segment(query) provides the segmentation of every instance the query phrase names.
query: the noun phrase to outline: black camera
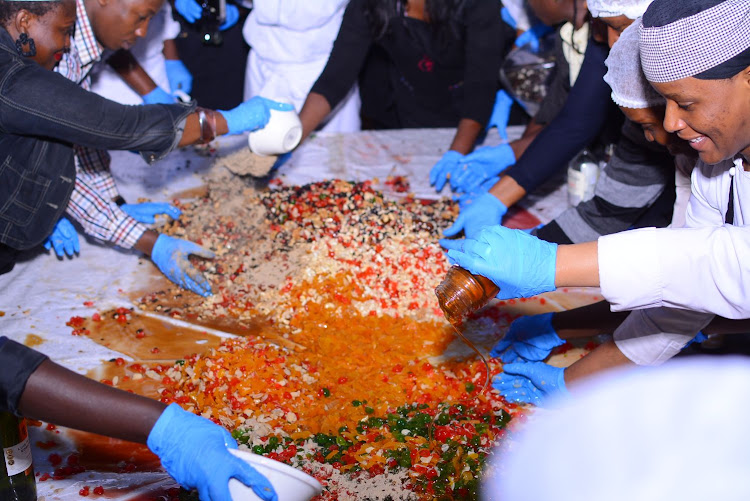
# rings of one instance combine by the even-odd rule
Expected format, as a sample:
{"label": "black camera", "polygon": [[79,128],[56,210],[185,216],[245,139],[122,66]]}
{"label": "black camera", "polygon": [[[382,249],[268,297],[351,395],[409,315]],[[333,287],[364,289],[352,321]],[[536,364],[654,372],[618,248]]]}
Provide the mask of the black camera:
{"label": "black camera", "polygon": [[199,21],[199,28],[202,35],[202,41],[204,45],[221,45],[224,40],[219,28],[224,22],[226,18],[226,0],[201,0],[202,15]]}

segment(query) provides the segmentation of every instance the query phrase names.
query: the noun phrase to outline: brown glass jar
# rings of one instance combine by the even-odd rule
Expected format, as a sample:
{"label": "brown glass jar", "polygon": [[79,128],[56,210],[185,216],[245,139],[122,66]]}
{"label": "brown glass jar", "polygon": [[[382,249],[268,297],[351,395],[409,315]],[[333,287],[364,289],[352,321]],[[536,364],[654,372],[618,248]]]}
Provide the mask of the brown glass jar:
{"label": "brown glass jar", "polygon": [[452,266],[441,283],[435,290],[436,296],[447,320],[454,324],[458,322],[467,315],[481,308],[499,293],[499,287],[486,277],[472,274],[464,268]]}

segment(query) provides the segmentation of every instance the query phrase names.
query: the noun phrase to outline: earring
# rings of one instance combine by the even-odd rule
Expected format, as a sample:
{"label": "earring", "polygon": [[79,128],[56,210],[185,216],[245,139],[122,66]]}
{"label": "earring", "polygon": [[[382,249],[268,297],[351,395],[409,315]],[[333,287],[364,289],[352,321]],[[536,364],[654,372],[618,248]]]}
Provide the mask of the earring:
{"label": "earring", "polygon": [[[36,49],[34,40],[25,33],[21,33],[15,41],[16,48],[19,54],[25,57],[32,57],[36,55]],[[28,45],[29,49],[28,51],[23,50],[24,45]]]}

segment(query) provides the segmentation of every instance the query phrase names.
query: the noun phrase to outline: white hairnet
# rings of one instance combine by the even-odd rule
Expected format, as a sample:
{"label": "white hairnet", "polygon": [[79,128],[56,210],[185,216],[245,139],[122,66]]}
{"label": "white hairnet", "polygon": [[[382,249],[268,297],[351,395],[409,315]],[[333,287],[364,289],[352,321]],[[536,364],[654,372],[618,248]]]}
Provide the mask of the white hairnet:
{"label": "white hairnet", "polygon": [[634,22],[624,30],[613,46],[605,62],[608,69],[604,79],[612,89],[611,97],[616,104],[627,108],[640,109],[664,104],[664,98],[656,92],[647,80],[641,67],[639,44],[639,22]]}
{"label": "white hairnet", "polygon": [[631,19],[635,19],[642,16],[653,0],[587,0],[588,9],[594,18],[603,17],[615,17],[623,15]]}
{"label": "white hairnet", "polygon": [[493,458],[492,465],[499,472],[484,485],[483,500],[623,501],[706,500],[737,501],[750,499],[750,483],[746,480],[750,467],[750,427],[746,421],[750,411],[750,360],[738,357],[691,357],[658,367],[617,370],[605,373],[574,389],[568,402],[532,417],[506,452]]}

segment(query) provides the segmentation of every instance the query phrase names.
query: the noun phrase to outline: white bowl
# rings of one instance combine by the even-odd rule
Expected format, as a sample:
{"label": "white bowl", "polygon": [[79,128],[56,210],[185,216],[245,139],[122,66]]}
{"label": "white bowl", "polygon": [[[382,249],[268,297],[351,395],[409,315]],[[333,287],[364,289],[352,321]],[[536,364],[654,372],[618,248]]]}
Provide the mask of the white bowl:
{"label": "white bowl", "polygon": [[295,111],[288,111],[270,110],[270,117],[268,123],[264,128],[256,130],[250,133],[248,137],[248,145],[253,153],[263,156],[284,154],[294,149],[300,142],[302,135],[302,125],[300,119]]}
{"label": "white bowl", "polygon": [[[280,462],[246,451],[230,449],[231,453],[249,464],[270,481],[276,491],[279,501],[307,501],[322,492],[322,486],[316,479],[299,470]],[[262,500],[251,489],[235,479],[230,479],[229,488],[233,501],[251,501]]]}

